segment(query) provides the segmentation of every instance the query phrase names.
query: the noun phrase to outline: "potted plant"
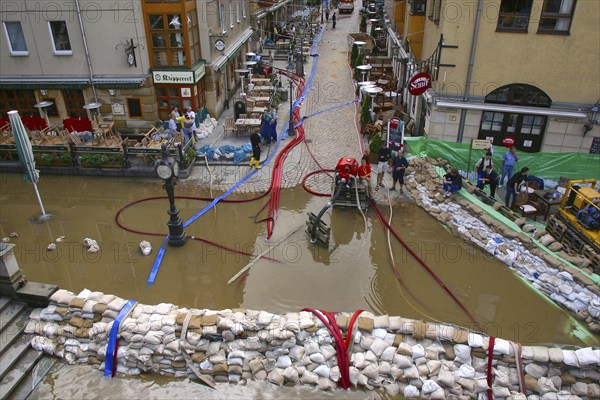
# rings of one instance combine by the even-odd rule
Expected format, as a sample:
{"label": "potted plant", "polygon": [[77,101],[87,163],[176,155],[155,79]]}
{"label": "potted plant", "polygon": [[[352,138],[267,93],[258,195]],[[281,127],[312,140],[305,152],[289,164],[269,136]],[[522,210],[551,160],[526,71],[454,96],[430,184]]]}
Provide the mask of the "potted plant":
{"label": "potted plant", "polygon": [[367,21],[367,16],[365,15],[363,15],[361,19],[361,21],[359,27],[359,31],[363,33],[366,33]]}
{"label": "potted plant", "polygon": [[369,152],[370,163],[374,163],[378,162],[378,154],[383,142],[380,134],[375,134],[372,139],[369,145],[369,149],[370,153]]}
{"label": "potted plant", "polygon": [[360,120],[361,128],[362,126],[364,130],[364,126],[369,123],[372,122],[371,115],[370,106],[371,108],[371,98],[368,94],[363,97],[363,102],[361,107]]}
{"label": "potted plant", "polygon": [[54,153],[49,153],[45,152],[43,153],[34,153],[34,159],[37,165],[44,166],[70,166],[72,163],[71,156],[68,152]]}
{"label": "potted plant", "polygon": [[353,44],[352,47],[350,55],[350,64],[352,67],[353,69],[356,65],[356,60],[358,56],[358,48],[356,44]]}
{"label": "potted plant", "polygon": [[80,155],[80,164],[82,167],[103,168],[123,168],[124,164],[123,156],[120,154],[101,154],[88,153]]}

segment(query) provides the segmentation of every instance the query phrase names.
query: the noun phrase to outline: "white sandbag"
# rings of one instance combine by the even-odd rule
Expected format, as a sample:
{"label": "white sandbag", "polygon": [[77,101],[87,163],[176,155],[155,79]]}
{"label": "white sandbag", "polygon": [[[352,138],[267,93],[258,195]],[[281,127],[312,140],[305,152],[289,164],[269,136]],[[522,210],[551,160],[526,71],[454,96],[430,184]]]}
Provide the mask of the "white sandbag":
{"label": "white sandbag", "polygon": [[309,356],[315,353],[319,352],[319,344],[311,340],[304,342],[305,355]]}
{"label": "white sandbag", "polygon": [[289,382],[293,383],[297,383],[299,380],[299,375],[297,369],[291,366],[288,366],[283,372],[283,377]]}
{"label": "white sandbag", "polygon": [[465,364],[470,365],[472,361],[471,354],[471,349],[469,346],[461,344],[455,344],[454,347],[455,357],[454,361],[459,363],[461,364]]}
{"label": "white sandbag", "polygon": [[580,365],[600,365],[600,360],[598,356],[591,347],[583,348],[574,351]]}
{"label": "white sandbag", "polygon": [[587,396],[588,394],[588,384],[583,382],[575,382],[575,383],[571,385],[571,393],[574,395],[583,396]]}
{"label": "white sandbag", "polygon": [[455,377],[450,371],[443,369],[439,372],[437,379],[438,382],[448,388],[453,388],[455,383]]}
{"label": "white sandbag", "polygon": [[432,400],[441,400],[446,399],[446,395],[444,389],[440,388],[439,388],[429,395],[429,399]]}
{"label": "white sandbag", "polygon": [[290,357],[286,355],[281,355],[283,356],[278,357],[276,364],[277,367],[283,369],[284,369],[292,365],[292,362]]}
{"label": "white sandbag", "polygon": [[300,381],[304,384],[312,384],[314,385],[318,383],[319,376],[315,373],[307,370],[308,371],[305,371],[300,379]]}
{"label": "white sandbag", "polygon": [[395,383],[388,384],[384,386],[384,389],[387,395],[391,397],[397,397],[401,391],[401,387],[399,383],[395,382]]}
{"label": "white sandbag", "polygon": [[510,396],[510,390],[506,387],[499,386],[493,384],[492,387],[493,398],[505,398]]}
{"label": "white sandbag", "polygon": [[396,354],[396,352],[397,348],[391,346],[386,348],[380,356],[380,360],[385,361],[392,362]]}
{"label": "white sandbag", "polygon": [[476,384],[474,380],[473,379],[463,378],[458,378],[456,381],[459,385],[463,387],[466,391],[474,393],[476,388]]}
{"label": "white sandbag", "polygon": [[563,362],[567,365],[577,367],[579,367],[579,362],[576,354],[575,351],[571,350],[562,350],[563,356]]}
{"label": "white sandbag", "polygon": [[53,340],[45,337],[40,336],[36,336],[32,338],[30,343],[32,348],[38,351],[42,351],[48,354],[53,355],[57,347],[57,343]]}
{"label": "white sandbag", "polygon": [[487,377],[483,376],[474,379],[476,387],[475,390],[478,393],[483,392],[488,390],[489,388],[487,381]]}
{"label": "white sandbag", "polygon": [[415,398],[420,397],[420,393],[418,389],[415,386],[411,385],[407,385],[404,390],[404,397],[409,398]]}
{"label": "white sandbag", "polygon": [[268,381],[278,386],[282,386],[284,382],[284,378],[282,373],[282,369],[276,368],[269,373],[267,377]]}
{"label": "white sandbag", "polygon": [[553,382],[550,378],[542,377],[538,379],[538,381],[539,391],[542,395],[546,393],[552,392],[554,393],[558,391]]}
{"label": "white sandbag", "polygon": [[324,391],[328,391],[333,389],[334,387],[334,385],[332,381],[328,379],[324,378],[320,378],[318,381],[317,385],[319,390]]}
{"label": "white sandbag", "polygon": [[365,355],[365,360],[369,362],[369,364],[378,362],[378,357],[371,351],[369,350],[364,353]]}
{"label": "white sandbag", "polygon": [[412,357],[413,359],[417,359],[425,356],[425,351],[424,347],[420,344],[417,344],[412,346]]}
{"label": "white sandbag", "polygon": [[376,337],[371,346],[370,345],[370,349],[377,357],[381,356],[385,349],[389,347],[388,345],[383,339]]}
{"label": "white sandbag", "polygon": [[432,380],[425,380],[421,389],[423,395],[432,393],[441,387],[434,381]]}
{"label": "white sandbag", "polygon": [[375,379],[379,376],[379,368],[377,364],[371,364],[364,368],[365,369],[361,373],[370,379],[374,380]]}
{"label": "white sandbag", "polygon": [[546,375],[548,371],[548,367],[543,365],[541,365],[534,363],[530,363],[526,365],[525,365],[524,369],[526,373],[532,376],[537,379],[541,378],[542,376],[546,376]]}
{"label": "white sandbag", "polygon": [[350,382],[355,388],[358,384],[358,379],[360,375],[360,371],[356,368],[352,366],[349,369],[349,374]]}
{"label": "white sandbag", "polygon": [[495,340],[493,353],[495,354],[504,355],[510,355],[511,343],[508,341],[504,339],[500,338],[496,338]]}
{"label": "white sandbag", "polygon": [[320,365],[316,368],[315,368],[313,372],[319,376],[325,378],[329,378],[330,370],[330,368],[326,365]]}
{"label": "white sandbag", "polygon": [[321,364],[325,362],[325,357],[320,353],[314,353],[309,356],[309,358],[312,362],[316,363]]}
{"label": "white sandbag", "polygon": [[395,354],[393,360],[394,364],[398,365],[398,367],[403,369],[409,367],[413,365],[413,361],[410,357],[400,354]]}
{"label": "white sandbag", "polygon": [[480,334],[472,332],[468,334],[468,343],[469,347],[474,348],[482,348],[485,350],[483,343],[483,336]]}
{"label": "white sandbag", "polygon": [[457,372],[457,376],[461,378],[471,379],[474,378],[475,374],[475,369],[471,366],[466,364],[462,364],[459,368]]}
{"label": "white sandbag", "polygon": [[395,380],[397,380],[401,377],[403,373],[403,369],[399,368],[396,364],[393,364],[391,367],[390,372],[390,376]]}
{"label": "white sandbag", "polygon": [[438,360],[428,360],[426,363],[426,365],[429,371],[429,375],[436,375],[441,368],[442,363]]}
{"label": "white sandbag", "polygon": [[403,377],[407,379],[414,379],[419,378],[419,372],[416,366],[414,365],[412,365],[408,368],[404,369],[404,372]]}

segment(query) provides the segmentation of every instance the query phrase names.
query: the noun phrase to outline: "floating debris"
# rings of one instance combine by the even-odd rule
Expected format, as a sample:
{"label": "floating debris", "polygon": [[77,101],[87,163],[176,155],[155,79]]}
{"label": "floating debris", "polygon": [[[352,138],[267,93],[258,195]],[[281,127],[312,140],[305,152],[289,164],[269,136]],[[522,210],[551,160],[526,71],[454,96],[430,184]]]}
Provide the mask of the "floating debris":
{"label": "floating debris", "polygon": [[143,255],[147,256],[151,253],[152,249],[152,248],[151,244],[147,241],[143,240],[145,241],[140,242],[139,247],[140,245],[140,249]]}
{"label": "floating debris", "polygon": [[64,241],[65,237],[66,236],[60,236],[56,238],[55,242],[59,243],[63,241]]}
{"label": "floating debris", "polygon": [[97,241],[89,238],[85,238],[83,241],[83,245],[88,249],[88,253],[97,253],[100,249],[99,245],[98,245]]}
{"label": "floating debris", "polygon": [[6,243],[10,241],[10,238],[8,237],[4,237],[3,239],[2,237],[2,242]]}
{"label": "floating debris", "polygon": [[10,233],[9,237],[12,238],[18,238],[19,236],[19,234],[15,232],[11,232],[13,233]]}
{"label": "floating debris", "polygon": [[57,247],[55,243],[51,243],[47,246],[47,250],[50,251],[52,251],[56,249]]}

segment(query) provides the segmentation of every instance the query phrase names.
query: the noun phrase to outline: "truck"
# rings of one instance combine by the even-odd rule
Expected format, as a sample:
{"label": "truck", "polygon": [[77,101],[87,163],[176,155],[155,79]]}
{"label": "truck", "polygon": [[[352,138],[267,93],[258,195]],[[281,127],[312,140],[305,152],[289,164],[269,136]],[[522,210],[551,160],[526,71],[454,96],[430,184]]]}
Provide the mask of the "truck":
{"label": "truck", "polygon": [[354,0],[339,0],[338,9],[340,14],[345,13],[352,13],[354,10]]}

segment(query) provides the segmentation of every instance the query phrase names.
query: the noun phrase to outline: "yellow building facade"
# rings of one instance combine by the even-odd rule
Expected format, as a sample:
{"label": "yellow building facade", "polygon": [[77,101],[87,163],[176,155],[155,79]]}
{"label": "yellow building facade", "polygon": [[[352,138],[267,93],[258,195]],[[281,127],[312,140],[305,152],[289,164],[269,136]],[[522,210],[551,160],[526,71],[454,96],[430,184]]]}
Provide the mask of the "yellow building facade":
{"label": "yellow building facade", "polygon": [[[527,152],[589,152],[595,137],[600,137],[600,128],[597,111],[600,98],[600,2],[580,0],[427,0],[425,6],[422,50],[417,62],[434,54],[443,36],[443,47],[437,71],[431,71],[437,78],[428,92],[417,99],[408,95],[408,111],[415,120],[420,132],[430,137],[450,141],[467,142],[473,139],[489,139],[497,146],[512,139],[519,150]],[[398,33],[411,37],[409,10],[417,1],[413,0],[395,8],[404,10],[405,25],[398,26]]]}

